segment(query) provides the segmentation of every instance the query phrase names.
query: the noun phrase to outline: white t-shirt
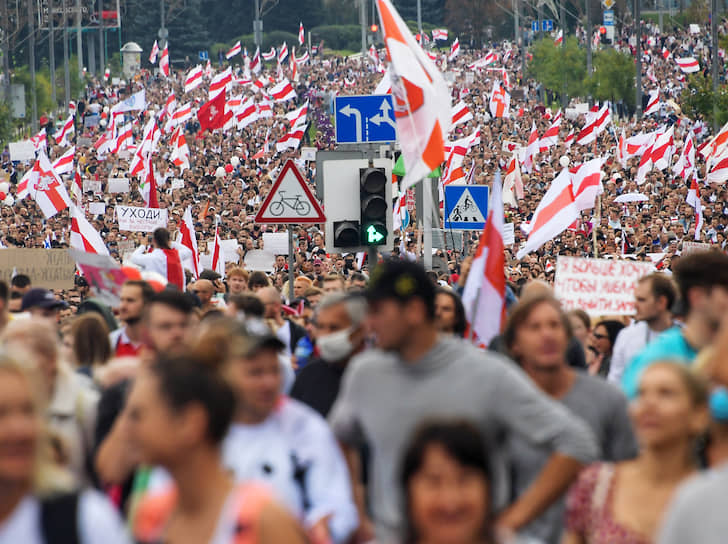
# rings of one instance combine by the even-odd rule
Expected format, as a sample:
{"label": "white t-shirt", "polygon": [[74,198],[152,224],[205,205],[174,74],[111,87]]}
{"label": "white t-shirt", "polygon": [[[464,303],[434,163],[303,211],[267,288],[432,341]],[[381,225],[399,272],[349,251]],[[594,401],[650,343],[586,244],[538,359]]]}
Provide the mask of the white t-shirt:
{"label": "white t-shirt", "polygon": [[[79,497],[78,510],[78,530],[81,544],[130,544],[131,541],[117,512],[104,496],[95,491],[83,491]],[[44,544],[41,525],[41,502],[33,496],[26,496],[16,507],[10,516],[0,526],[0,544]]]}

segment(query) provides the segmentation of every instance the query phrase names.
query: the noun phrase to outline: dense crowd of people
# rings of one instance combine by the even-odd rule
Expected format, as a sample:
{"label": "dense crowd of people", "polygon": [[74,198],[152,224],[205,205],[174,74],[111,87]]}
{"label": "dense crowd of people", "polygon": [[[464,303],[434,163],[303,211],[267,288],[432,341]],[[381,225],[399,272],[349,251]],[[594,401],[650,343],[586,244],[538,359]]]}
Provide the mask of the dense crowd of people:
{"label": "dense crowd of people", "polygon": [[[684,117],[679,104],[687,83],[674,58],[692,56],[705,68],[710,57],[706,36],[676,29],[666,34],[647,23],[642,40],[645,91],[660,90],[658,111],[638,120],[616,103],[612,122],[587,147],[571,142],[586,120],[576,99],[563,111],[556,139],[524,162],[523,197],[506,199],[506,220],[514,224],[514,243],[505,247],[507,322],[487,347],[473,344],[461,296],[478,243],[478,233],[466,233],[462,246],[436,248],[447,267],[426,271],[420,263],[425,250],[415,208],[379,263],[328,250],[322,226],[260,225],[253,220],[286,160],[293,159],[313,187],[317,164],[296,150],[274,151],[290,126],[284,115],[308,101],[310,126],[302,143],[322,151],[336,148],[330,117],[334,95],[373,93],[383,76],[379,59],[316,56],[297,67],[295,102],[273,102],[273,113],[239,130],[202,131],[194,115],[182,124],[189,152],[189,167],[174,163],[176,143],[164,127],[171,92],[178,106],[208,101],[207,86],[184,93],[185,71],[167,77],[147,68],[125,83],[91,79],[75,108],[75,164],[80,180],[100,182],[77,201],[126,277],[113,305],[77,274],[73,288],[53,291],[22,271],[0,283],[0,542],[116,542],[501,544],[721,542],[728,529],[721,502],[728,489],[728,258],[725,235],[728,201],[722,182],[701,183],[702,227],[687,197],[694,175],[703,180],[711,166],[697,153],[691,174],[674,167],[688,142],[699,148],[712,137],[703,120]],[[534,125],[541,138],[560,114],[549,103],[552,94],[521,74],[521,52],[507,42],[436,59],[451,84],[453,104],[464,100],[473,118],[452,128],[451,141],[481,132],[463,164],[474,184],[489,184],[527,149]],[[578,308],[566,313],[551,287],[559,256],[632,258],[654,262],[655,271],[636,282],[634,316],[593,316]],[[147,206],[142,175],[129,175],[133,151],[112,152],[97,144],[112,119],[114,104],[144,89],[146,109],[124,113],[139,145],[145,125],[156,117],[162,133],[152,158],[159,206],[169,212],[168,224],[149,233],[120,230],[115,205]],[[526,239],[535,209],[560,170],[603,156],[603,193],[575,224],[519,261],[514,255]],[[68,208],[47,218],[31,197],[0,207],[0,248],[57,248],[71,246],[72,214]],[[673,131],[667,166],[640,173],[641,156],[623,157],[621,139],[668,128]],[[216,237],[238,243],[220,272],[205,267],[196,277],[182,224],[189,210],[200,254],[211,256]],[[294,235],[293,271],[285,255],[276,255],[272,269],[260,270],[245,257],[265,247],[264,234],[291,228]],[[229,95],[258,96],[247,60],[236,68]],[[488,102],[496,82],[511,91],[510,116],[492,118]],[[6,151],[2,161],[13,194],[34,161],[13,161]],[[49,124],[47,151],[52,162],[69,149],[53,139]],[[625,32],[612,47],[632,54],[636,39]],[[112,178],[128,178],[129,192],[108,193]],[[646,198],[623,203],[614,199],[638,191]],[[89,214],[91,203],[106,205],[103,213]],[[685,241],[704,245],[682,255]],[[475,67],[488,52],[497,60]]]}

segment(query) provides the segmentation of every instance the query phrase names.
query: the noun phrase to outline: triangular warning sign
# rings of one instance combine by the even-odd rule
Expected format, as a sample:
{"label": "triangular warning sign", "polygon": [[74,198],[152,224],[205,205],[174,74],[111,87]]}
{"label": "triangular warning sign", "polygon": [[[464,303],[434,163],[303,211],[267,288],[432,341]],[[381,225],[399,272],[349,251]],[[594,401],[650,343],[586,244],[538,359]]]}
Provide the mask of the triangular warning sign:
{"label": "triangular warning sign", "polygon": [[326,219],[321,207],[309,189],[303,176],[293,161],[289,159],[283,167],[255,218],[255,223],[292,224],[317,223],[324,223]]}
{"label": "triangular warning sign", "polygon": [[467,187],[462,193],[457,203],[448,216],[448,222],[453,223],[485,223],[486,220]]}

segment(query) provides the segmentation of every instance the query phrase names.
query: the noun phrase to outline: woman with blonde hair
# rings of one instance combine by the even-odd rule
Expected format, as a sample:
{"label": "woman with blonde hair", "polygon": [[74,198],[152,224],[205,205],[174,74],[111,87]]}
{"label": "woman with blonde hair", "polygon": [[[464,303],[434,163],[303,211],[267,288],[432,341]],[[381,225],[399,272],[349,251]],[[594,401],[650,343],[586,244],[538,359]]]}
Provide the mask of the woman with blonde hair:
{"label": "woman with blonde hair", "polygon": [[654,363],[644,371],[639,384],[638,395],[629,408],[641,451],[635,459],[618,463],[597,463],[584,470],[567,495],[566,533],[561,544],[648,544],[655,540],[665,512],[679,485],[696,472],[699,467],[695,453],[696,439],[705,432],[708,422],[708,394],[705,382],[685,366],[668,362]]}
{"label": "woman with blonde hair", "polygon": [[31,544],[78,542],[82,544],[124,544],[129,542],[118,514],[102,495],[93,491],[73,491],[72,481],[65,472],[51,461],[49,440],[44,431],[43,416],[44,412],[42,388],[37,386],[32,374],[7,354],[0,352],[0,542]]}

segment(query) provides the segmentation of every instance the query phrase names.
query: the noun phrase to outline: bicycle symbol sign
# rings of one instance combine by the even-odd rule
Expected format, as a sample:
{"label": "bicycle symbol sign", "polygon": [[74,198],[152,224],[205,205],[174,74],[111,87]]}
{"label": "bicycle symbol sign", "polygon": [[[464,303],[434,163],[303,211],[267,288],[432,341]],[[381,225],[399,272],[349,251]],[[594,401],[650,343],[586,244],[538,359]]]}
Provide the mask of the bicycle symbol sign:
{"label": "bicycle symbol sign", "polygon": [[271,203],[269,210],[272,215],[277,216],[281,216],[287,208],[293,211],[300,216],[307,216],[311,210],[311,206],[300,193],[293,197],[284,197],[286,191],[282,190],[278,192],[280,199]]}
{"label": "bicycle symbol sign", "polygon": [[322,209],[310,190],[306,181],[293,161],[290,160],[286,162],[268,194],[255,218],[255,223],[291,224],[324,223],[326,219]]}

